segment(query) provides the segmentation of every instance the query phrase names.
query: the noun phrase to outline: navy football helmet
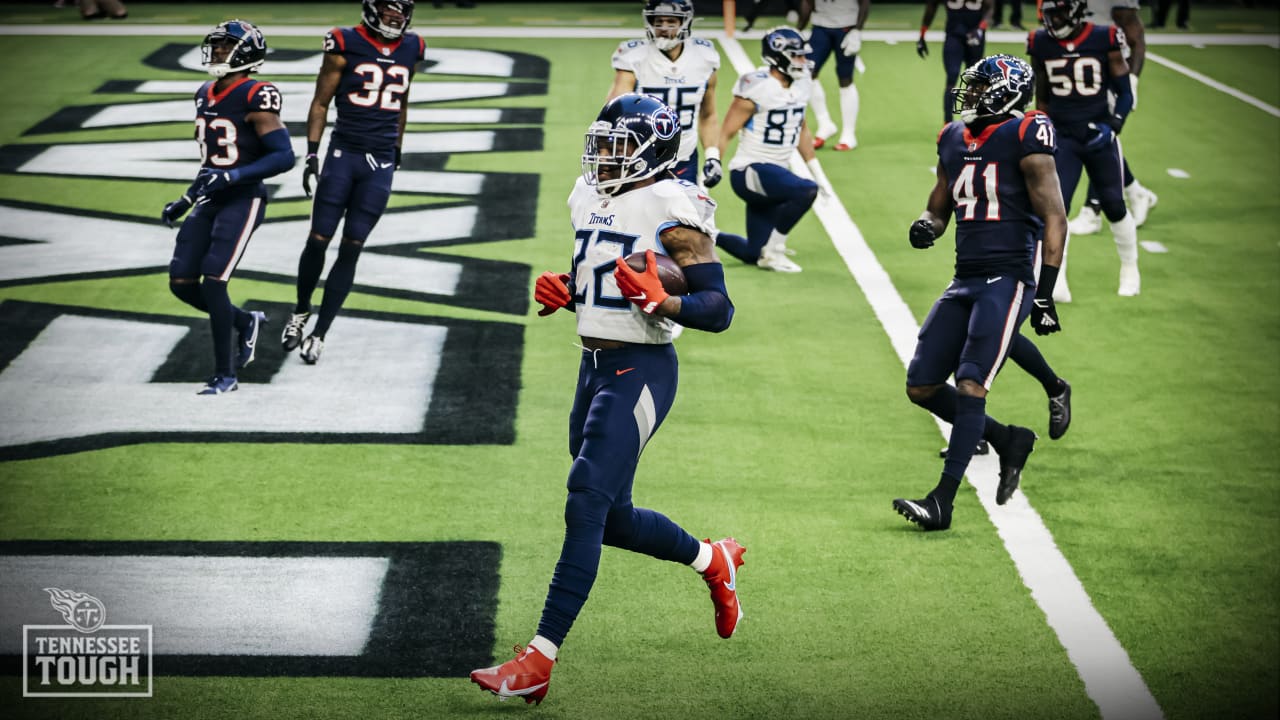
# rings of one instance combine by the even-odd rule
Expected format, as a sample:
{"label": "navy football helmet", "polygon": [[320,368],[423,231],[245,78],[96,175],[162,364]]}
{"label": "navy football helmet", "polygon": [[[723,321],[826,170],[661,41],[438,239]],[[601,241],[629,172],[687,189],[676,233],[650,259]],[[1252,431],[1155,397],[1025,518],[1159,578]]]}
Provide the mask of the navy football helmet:
{"label": "navy football helmet", "polygon": [[[248,72],[258,69],[266,61],[267,47],[264,36],[257,27],[246,21],[235,19],[221,23],[205,36],[202,46],[202,62],[209,74],[220,78],[232,73]],[[214,52],[225,48],[225,53]]]}
{"label": "navy football helmet", "polygon": [[619,96],[606,104],[587,131],[582,159],[583,176],[587,183],[606,195],[616,195],[623,186],[651,177],[670,168],[677,158],[680,141],[680,125],[678,112],[653,96],[632,93]]}
{"label": "navy football helmet", "polygon": [[[368,29],[389,40],[394,40],[400,38],[411,23],[414,6],[414,0],[363,0],[362,21]],[[383,13],[389,10],[397,12],[402,16],[403,20],[401,24],[397,26],[384,22]]]}
{"label": "navy football helmet", "polygon": [[1053,37],[1060,39],[1064,39],[1072,37],[1083,23],[1087,7],[1087,0],[1043,0],[1041,7],[1042,15],[1042,23],[1048,33]]}
{"label": "navy football helmet", "polygon": [[1020,58],[1005,54],[998,54],[983,58],[965,71],[952,95],[952,110],[967,125],[976,121],[1007,116],[1021,117],[1023,110],[1033,97],[1035,84],[1033,68]]}
{"label": "navy football helmet", "polygon": [[769,31],[762,39],[762,57],[767,64],[795,79],[806,78],[811,72],[814,63],[807,58],[808,54],[812,52],[812,48],[798,31],[789,27],[779,27]]}
{"label": "navy football helmet", "polygon": [[[691,0],[648,0],[642,13],[645,23],[647,40],[662,51],[670,50],[682,43],[690,36],[694,12]],[[674,17],[679,19],[680,23],[678,30],[674,38],[660,36],[654,22],[659,17]]]}

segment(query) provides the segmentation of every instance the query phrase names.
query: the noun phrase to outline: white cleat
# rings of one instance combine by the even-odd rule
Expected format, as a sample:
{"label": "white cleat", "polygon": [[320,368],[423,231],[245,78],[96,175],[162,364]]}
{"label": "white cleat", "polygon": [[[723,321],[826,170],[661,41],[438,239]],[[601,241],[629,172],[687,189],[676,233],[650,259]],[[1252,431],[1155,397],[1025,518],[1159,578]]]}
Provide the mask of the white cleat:
{"label": "white cleat", "polygon": [[814,136],[814,149],[821,149],[826,143],[827,139],[836,134],[840,128],[833,124],[831,125],[820,125],[817,132]]}
{"label": "white cleat", "polygon": [[1125,189],[1126,202],[1134,219],[1135,227],[1140,227],[1144,224],[1151,209],[1155,207],[1158,202],[1158,196],[1150,190],[1141,186],[1135,182]]}
{"label": "white cleat", "polygon": [[317,363],[323,350],[324,342],[321,338],[311,335],[306,338],[301,344],[300,355],[303,361],[309,365],[313,365]]}
{"label": "white cleat", "polygon": [[1102,219],[1101,215],[1089,205],[1085,204],[1078,213],[1077,217],[1071,220],[1068,224],[1068,229],[1072,235],[1088,235],[1098,233],[1102,228]]}
{"label": "white cleat", "polygon": [[802,271],[801,267],[787,257],[783,248],[776,251],[767,251],[761,254],[757,262],[757,266],[763,269],[785,273],[798,273]]}
{"label": "white cleat", "polygon": [[1065,276],[1059,276],[1054,288],[1052,297],[1055,303],[1069,303],[1073,300]]}
{"label": "white cleat", "polygon": [[1122,263],[1120,273],[1120,282],[1118,291],[1118,295],[1126,297],[1137,296],[1140,292],[1140,277],[1138,267],[1136,263]]}

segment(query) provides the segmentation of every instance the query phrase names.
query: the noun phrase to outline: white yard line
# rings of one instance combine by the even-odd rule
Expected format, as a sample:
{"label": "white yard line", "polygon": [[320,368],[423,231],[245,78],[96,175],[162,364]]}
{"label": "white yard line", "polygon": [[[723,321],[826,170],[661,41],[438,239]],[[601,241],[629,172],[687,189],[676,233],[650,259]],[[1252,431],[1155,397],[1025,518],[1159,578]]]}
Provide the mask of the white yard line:
{"label": "white yard line", "polygon": [[[1104,720],[1130,720],[1162,718],[1162,711],[1123,648],[1095,607],[1044,523],[1020,491],[1003,508],[994,503],[998,480],[998,460],[995,455],[975,456],[967,475],[1026,585],[1076,667],[1090,698],[1096,703]],[[840,200],[820,195],[813,208],[882,325],[905,368],[913,355],[919,325]],[[736,39],[721,40],[726,54],[739,74],[750,70],[755,66]],[[807,174],[797,153],[792,162],[794,170]],[[949,435],[949,425],[938,420],[944,439]],[[1031,464],[1033,478],[1035,462],[1033,454]]]}
{"label": "white yard line", "polygon": [[1280,117],[1280,109],[1246,93],[1224,84],[1174,61],[1149,51],[1146,55],[1147,60],[1164,66],[1260,109],[1275,117]]}

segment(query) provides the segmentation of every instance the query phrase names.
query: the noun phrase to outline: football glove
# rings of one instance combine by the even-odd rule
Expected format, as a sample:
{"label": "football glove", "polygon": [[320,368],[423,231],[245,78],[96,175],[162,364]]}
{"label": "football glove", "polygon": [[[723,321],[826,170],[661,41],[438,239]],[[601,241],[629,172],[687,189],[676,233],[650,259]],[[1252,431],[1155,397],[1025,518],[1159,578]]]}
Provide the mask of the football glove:
{"label": "football glove", "polygon": [[[312,198],[312,179],[318,176],[319,170],[319,163],[317,155],[313,153],[307,155],[305,161],[305,166],[302,181],[303,188],[305,193],[308,198]],[[398,166],[398,154],[397,152],[397,168]]]}
{"label": "football glove", "polygon": [[860,52],[862,40],[861,35],[861,31],[857,29],[851,29],[845,35],[841,42],[841,51],[846,56],[852,56]]}
{"label": "football glove", "polygon": [[708,158],[703,165],[703,183],[705,187],[710,188],[716,186],[721,180],[723,176],[722,164],[719,158]]}
{"label": "football glove", "polygon": [[663,287],[657,272],[657,266],[653,250],[646,250],[646,270],[642,273],[638,273],[631,268],[621,256],[617,260],[614,275],[618,288],[626,299],[636,305],[645,314],[652,315],[669,296]]}
{"label": "football glove", "polygon": [[178,199],[166,204],[163,209],[161,215],[161,220],[165,226],[170,228],[174,227],[174,223],[186,213],[192,207],[192,200],[188,195],[184,195]]}
{"label": "football glove", "polygon": [[937,236],[932,222],[923,218],[916,221],[910,226],[909,239],[912,246],[917,249],[927,249],[933,246]]}
{"label": "football glove", "polygon": [[916,46],[916,51],[919,57],[923,59],[927,57],[929,53],[928,47],[925,39],[922,35],[917,41]]}
{"label": "football glove", "polygon": [[966,44],[971,47],[978,47],[982,45],[984,40],[985,32],[982,28],[975,28],[966,34]]}
{"label": "football glove", "polygon": [[191,195],[198,198],[213,195],[233,185],[237,179],[234,170],[222,171],[203,169],[192,187]]}
{"label": "football glove", "polygon": [[566,273],[558,274],[548,271],[541,274],[536,281],[534,299],[545,307],[538,311],[538,316],[547,316],[562,308],[567,307],[572,300],[572,296],[566,284],[570,280],[570,275]]}
{"label": "football glove", "polygon": [[1037,335],[1046,335],[1061,331],[1061,327],[1054,300],[1050,298],[1035,298],[1030,313],[1031,324]]}
{"label": "football glove", "polygon": [[1089,123],[1088,126],[1091,132],[1086,141],[1085,148],[1085,152],[1095,152],[1106,148],[1110,146],[1114,138],[1114,132],[1111,126],[1105,123]]}

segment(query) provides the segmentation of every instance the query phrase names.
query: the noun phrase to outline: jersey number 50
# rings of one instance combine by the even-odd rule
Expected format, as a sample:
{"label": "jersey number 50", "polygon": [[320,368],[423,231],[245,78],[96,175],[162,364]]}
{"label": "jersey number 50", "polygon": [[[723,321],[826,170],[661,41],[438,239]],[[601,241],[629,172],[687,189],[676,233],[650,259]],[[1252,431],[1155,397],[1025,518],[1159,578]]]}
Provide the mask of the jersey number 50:
{"label": "jersey number 50", "polygon": [[1099,58],[1086,56],[1072,59],[1064,58],[1049,59],[1044,62],[1052,93],[1057,96],[1064,97],[1074,94],[1087,97],[1097,95],[1103,87],[1103,70]]}
{"label": "jersey number 50", "polygon": [[[348,92],[348,98],[353,105],[364,107],[378,106],[381,110],[397,111],[401,109],[401,97],[409,86],[409,69],[400,65],[393,65],[385,69],[374,63],[362,63],[353,68],[353,72],[365,78],[362,88],[363,92]],[[384,87],[384,78],[389,81]]]}

